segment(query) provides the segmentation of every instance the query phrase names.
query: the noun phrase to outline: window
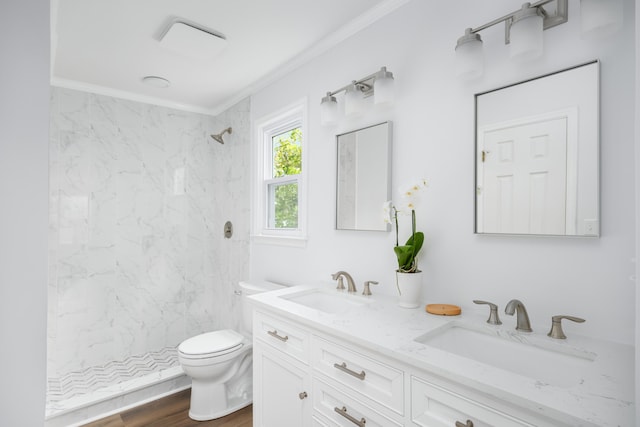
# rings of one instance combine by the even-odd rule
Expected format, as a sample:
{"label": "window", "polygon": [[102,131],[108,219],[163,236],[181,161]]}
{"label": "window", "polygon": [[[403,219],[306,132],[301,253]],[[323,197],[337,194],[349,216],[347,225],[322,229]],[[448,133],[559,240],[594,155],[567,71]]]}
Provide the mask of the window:
{"label": "window", "polygon": [[290,242],[295,239],[300,240],[304,238],[306,220],[304,207],[305,193],[305,142],[304,122],[305,102],[300,102],[275,114],[257,121],[255,126],[256,158],[256,177],[254,181],[254,238],[265,238],[282,244],[281,237]]}
{"label": "window", "polygon": [[274,229],[297,229],[299,220],[298,198],[300,177],[302,170],[302,130],[299,125],[282,133],[271,136],[271,149],[269,178],[265,180],[266,188],[268,213],[267,220],[267,228]]}

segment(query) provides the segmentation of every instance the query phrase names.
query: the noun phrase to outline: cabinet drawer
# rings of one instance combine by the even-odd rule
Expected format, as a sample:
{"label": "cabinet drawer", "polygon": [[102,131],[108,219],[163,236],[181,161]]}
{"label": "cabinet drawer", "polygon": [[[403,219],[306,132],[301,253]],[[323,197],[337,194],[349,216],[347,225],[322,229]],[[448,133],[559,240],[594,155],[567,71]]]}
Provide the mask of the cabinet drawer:
{"label": "cabinet drawer", "polygon": [[385,406],[397,413],[402,415],[404,411],[404,375],[402,371],[376,360],[321,338],[314,337],[312,348],[312,366],[318,371],[380,404]]}
{"label": "cabinet drawer", "polygon": [[402,426],[402,424],[392,419],[381,414],[365,404],[334,388],[320,379],[314,378],[312,388],[312,396],[314,412],[320,413],[323,419],[326,419],[325,423],[331,426],[346,427],[385,427]]}
{"label": "cabinet drawer", "polygon": [[310,344],[309,333],[304,329],[291,325],[288,321],[265,314],[261,312],[254,312],[253,329],[253,337],[259,339],[273,347],[278,349],[307,364],[309,359],[309,352]]}
{"label": "cabinet drawer", "polygon": [[524,426],[533,427],[541,424],[531,424],[521,419],[466,397],[423,379],[412,377],[411,382],[411,420],[417,425],[427,427],[448,427],[455,426],[457,420],[464,425],[468,420],[472,421],[474,427],[520,427]]}
{"label": "cabinet drawer", "polygon": [[330,425],[326,423],[326,422],[322,420],[317,416],[313,416],[312,421],[312,426],[315,427],[330,427]]}

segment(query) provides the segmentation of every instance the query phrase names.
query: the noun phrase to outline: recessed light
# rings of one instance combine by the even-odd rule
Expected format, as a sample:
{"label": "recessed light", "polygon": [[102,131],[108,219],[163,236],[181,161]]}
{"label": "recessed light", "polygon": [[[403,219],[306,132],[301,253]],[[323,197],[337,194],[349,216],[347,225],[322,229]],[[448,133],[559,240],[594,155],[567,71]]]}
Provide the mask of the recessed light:
{"label": "recessed light", "polygon": [[166,88],[170,86],[170,82],[166,79],[161,77],[155,76],[146,76],[142,78],[142,82],[150,86],[156,87],[159,88]]}

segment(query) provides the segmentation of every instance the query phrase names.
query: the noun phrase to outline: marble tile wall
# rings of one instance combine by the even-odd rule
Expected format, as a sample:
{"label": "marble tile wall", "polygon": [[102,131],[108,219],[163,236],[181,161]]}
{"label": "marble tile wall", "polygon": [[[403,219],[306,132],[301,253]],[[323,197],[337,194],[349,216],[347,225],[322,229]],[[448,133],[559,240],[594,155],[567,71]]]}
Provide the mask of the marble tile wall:
{"label": "marble tile wall", "polygon": [[[188,337],[208,330],[240,326],[240,300],[233,292],[238,281],[248,277],[249,237],[249,100],[242,101],[217,117],[212,117],[72,90],[53,87],[51,103],[50,185],[50,252],[48,342],[48,377],[55,376],[177,344]],[[223,146],[207,136],[228,126],[233,126],[233,135],[226,135]],[[223,238],[223,225],[228,219],[234,223],[234,236],[230,239]]]}

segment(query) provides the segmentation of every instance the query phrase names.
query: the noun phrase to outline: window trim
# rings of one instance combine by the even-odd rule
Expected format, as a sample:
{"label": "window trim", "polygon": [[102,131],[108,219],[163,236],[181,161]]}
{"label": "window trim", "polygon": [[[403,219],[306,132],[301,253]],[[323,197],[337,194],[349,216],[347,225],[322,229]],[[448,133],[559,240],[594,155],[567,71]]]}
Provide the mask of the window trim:
{"label": "window trim", "polygon": [[[254,133],[253,144],[254,161],[252,185],[252,230],[251,237],[253,241],[264,243],[301,247],[306,246],[307,214],[307,188],[306,183],[308,164],[307,159],[309,150],[307,120],[307,100],[304,98],[285,107],[275,112],[254,120]],[[269,211],[267,205],[269,184],[286,181],[298,182],[298,229],[277,229],[268,227]],[[296,127],[300,127],[302,131],[302,154],[301,158],[302,166],[301,174],[275,178],[270,178],[272,165],[271,151],[272,137]]]}

